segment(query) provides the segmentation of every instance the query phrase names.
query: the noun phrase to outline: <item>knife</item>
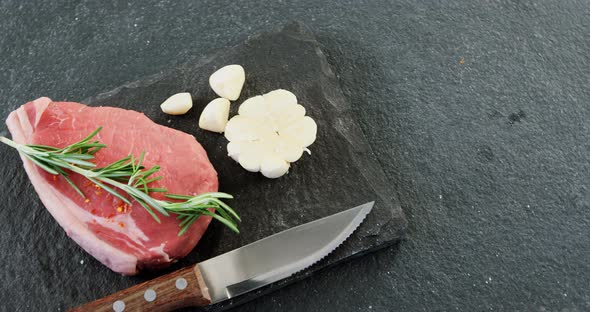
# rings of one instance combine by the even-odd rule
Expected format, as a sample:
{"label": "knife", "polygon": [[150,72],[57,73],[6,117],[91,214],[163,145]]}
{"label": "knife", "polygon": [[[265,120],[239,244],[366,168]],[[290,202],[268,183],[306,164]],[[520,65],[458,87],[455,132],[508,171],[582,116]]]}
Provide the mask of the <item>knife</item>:
{"label": "knife", "polygon": [[240,295],[285,278],[312,265],[330,253],[349,237],[362,222],[375,203],[370,202],[359,206],[289,229],[197,264],[140,284],[70,310],[71,311],[167,311],[192,306],[204,306],[217,303]]}

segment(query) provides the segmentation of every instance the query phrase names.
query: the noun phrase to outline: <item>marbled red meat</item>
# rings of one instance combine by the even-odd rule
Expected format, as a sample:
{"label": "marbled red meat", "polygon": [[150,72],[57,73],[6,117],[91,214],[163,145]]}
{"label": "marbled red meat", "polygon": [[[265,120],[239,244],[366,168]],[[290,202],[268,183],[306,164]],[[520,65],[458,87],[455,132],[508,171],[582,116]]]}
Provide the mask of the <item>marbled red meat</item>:
{"label": "marbled red meat", "polygon": [[[155,123],[141,113],[112,107],[90,107],[79,103],[63,102],[54,102],[47,98],[41,98],[22,106],[9,115],[7,124],[15,142],[63,147],[82,139],[99,127],[104,127],[95,138],[108,146],[96,154],[96,164],[101,167],[132,154],[137,157],[145,150],[144,166],[150,167],[156,164],[162,166],[159,174],[164,178],[153,183],[153,187],[166,187],[170,193],[194,195],[218,190],[217,174],[202,147],[193,136]],[[136,202],[127,207],[122,201],[94,185],[80,175],[73,174],[70,179],[83,190],[87,198],[83,198],[60,176],[54,176],[37,167],[25,157],[21,156],[27,173],[43,204],[70,237],[89,253],[113,271],[128,275],[136,274],[140,269],[164,266],[188,254],[199,241],[210,222],[210,217],[200,217],[183,236],[178,236],[180,222],[174,217],[161,216],[161,224],[157,223],[147,211]]]}

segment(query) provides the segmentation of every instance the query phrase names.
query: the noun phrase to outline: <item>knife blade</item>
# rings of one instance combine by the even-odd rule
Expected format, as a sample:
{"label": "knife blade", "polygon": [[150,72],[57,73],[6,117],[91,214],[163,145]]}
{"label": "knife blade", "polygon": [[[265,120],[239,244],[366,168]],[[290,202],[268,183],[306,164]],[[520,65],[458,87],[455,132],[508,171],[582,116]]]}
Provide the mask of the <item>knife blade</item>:
{"label": "knife blade", "polygon": [[359,206],[301,225],[286,230],[197,264],[140,284],[70,310],[71,311],[168,311],[189,306],[204,306],[217,303],[240,295],[288,277],[316,263],[335,249],[351,235],[373,208],[374,202],[369,202]]}

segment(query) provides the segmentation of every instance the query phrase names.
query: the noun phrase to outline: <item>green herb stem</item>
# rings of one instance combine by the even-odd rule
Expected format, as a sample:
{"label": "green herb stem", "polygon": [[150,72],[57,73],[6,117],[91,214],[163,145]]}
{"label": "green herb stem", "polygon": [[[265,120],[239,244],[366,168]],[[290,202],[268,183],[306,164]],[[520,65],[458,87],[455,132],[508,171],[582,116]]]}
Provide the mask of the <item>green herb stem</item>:
{"label": "green herb stem", "polygon": [[[219,221],[238,234],[237,222],[240,218],[231,207],[219,199],[233,199],[231,195],[220,192],[211,192],[194,196],[168,193],[166,189],[149,187],[149,184],[161,179],[162,176],[152,176],[159,171],[160,167],[156,166],[145,168],[142,164],[145,155],[143,152],[137,160],[132,154],[104,167],[97,168],[95,164],[89,161],[94,159],[94,154],[107,146],[97,141],[91,141],[103,127],[100,127],[80,141],[63,148],[41,145],[27,145],[17,143],[5,137],[0,137],[0,142],[16,149],[40,168],[53,175],[62,175],[78,194],[85,198],[84,192],[69,179],[70,172],[81,175],[99,187],[128,204],[133,200],[138,202],[158,223],[162,222],[155,212],[167,217],[174,213],[180,221],[180,227],[179,236],[186,232],[199,216],[209,216]],[[165,197],[178,201],[158,200],[149,194],[158,192],[164,193]]]}

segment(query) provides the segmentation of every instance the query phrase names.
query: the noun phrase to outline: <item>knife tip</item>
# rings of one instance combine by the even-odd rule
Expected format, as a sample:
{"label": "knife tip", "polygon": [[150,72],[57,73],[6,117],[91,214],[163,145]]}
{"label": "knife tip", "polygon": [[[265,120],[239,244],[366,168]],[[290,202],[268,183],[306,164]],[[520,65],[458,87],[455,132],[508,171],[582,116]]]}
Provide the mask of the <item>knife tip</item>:
{"label": "knife tip", "polygon": [[361,209],[365,214],[369,214],[371,211],[375,203],[375,201],[370,201],[372,202],[368,202],[362,205],[361,204]]}

